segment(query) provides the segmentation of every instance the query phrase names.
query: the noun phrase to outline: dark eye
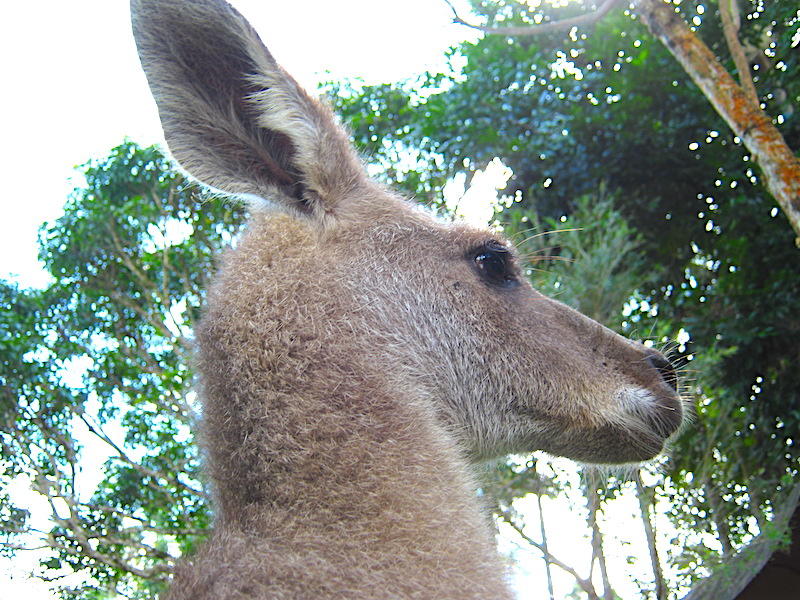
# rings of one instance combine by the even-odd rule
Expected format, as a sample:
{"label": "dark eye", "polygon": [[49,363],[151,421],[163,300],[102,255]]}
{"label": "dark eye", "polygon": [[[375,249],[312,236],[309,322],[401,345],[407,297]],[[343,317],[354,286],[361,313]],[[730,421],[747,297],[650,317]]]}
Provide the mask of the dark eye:
{"label": "dark eye", "polygon": [[492,241],[487,243],[477,250],[474,256],[474,262],[477,268],[483,277],[491,283],[505,285],[511,284],[517,281],[515,272],[513,266],[511,254],[507,248],[500,243]]}

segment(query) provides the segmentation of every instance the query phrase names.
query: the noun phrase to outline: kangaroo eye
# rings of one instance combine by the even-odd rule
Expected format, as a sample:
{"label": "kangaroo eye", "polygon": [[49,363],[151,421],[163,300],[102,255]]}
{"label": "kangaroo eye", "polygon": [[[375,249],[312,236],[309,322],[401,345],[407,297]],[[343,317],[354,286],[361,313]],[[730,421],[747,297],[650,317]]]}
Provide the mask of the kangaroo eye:
{"label": "kangaroo eye", "polygon": [[492,241],[485,244],[474,253],[474,262],[478,270],[485,279],[490,282],[496,284],[507,285],[518,282],[516,276],[512,262],[511,254],[507,248],[500,243]]}

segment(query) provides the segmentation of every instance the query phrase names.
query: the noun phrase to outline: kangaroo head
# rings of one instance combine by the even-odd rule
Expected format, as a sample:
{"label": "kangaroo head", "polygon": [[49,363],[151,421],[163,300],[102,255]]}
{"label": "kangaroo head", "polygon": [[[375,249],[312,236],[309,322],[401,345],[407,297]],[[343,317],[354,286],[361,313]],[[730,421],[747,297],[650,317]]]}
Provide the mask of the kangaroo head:
{"label": "kangaroo head", "polygon": [[[222,388],[238,378],[296,398],[326,393],[334,410],[337,394],[388,386],[437,422],[473,459],[541,449],[581,461],[615,463],[644,460],[656,455],[682,422],[683,410],[672,365],[658,352],[626,339],[530,287],[510,243],[493,232],[439,221],[368,178],[345,133],[325,106],[302,90],[280,67],[242,16],[221,0],[133,0],[134,29],[141,59],[159,108],[164,131],[173,155],[187,171],[212,188],[250,200],[253,215],[249,231],[227,257],[199,332],[201,374],[207,387]],[[240,383],[234,395],[247,395],[249,388]],[[249,409],[271,417],[265,405]]]}

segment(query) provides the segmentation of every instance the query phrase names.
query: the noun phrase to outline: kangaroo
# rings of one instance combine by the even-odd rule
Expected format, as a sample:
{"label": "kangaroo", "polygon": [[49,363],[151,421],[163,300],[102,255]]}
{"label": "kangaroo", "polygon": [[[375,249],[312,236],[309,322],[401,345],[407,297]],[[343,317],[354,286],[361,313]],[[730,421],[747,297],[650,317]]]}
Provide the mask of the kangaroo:
{"label": "kangaroo", "polygon": [[223,0],[132,0],[133,28],[141,61],[156,102],[170,150],[185,170],[209,187],[248,200],[252,215],[246,232],[224,256],[195,331],[202,412],[198,432],[216,512],[213,533],[201,549],[178,567],[167,598],[174,600],[267,599],[509,599],[513,596],[473,479],[470,463],[537,449],[591,463],[632,463],[653,458],[682,423],[684,413],[673,367],[661,353],[624,338],[530,287],[510,243],[494,232],[439,220],[372,180],[329,108],[305,92],[276,62],[247,21]]}

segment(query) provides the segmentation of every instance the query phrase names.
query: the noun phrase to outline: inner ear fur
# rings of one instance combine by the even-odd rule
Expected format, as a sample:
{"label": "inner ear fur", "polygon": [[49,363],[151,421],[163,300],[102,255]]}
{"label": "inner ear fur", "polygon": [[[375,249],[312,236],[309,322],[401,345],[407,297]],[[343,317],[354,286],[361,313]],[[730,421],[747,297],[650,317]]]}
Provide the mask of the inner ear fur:
{"label": "inner ear fur", "polygon": [[223,0],[196,0],[179,4],[160,0],[132,0],[133,30],[144,70],[156,101],[170,151],[183,168],[202,182],[225,193],[267,199],[289,210],[318,216],[335,214],[339,204],[352,196],[365,179],[364,170],[347,137],[327,107],[304,91],[277,63],[248,22]]}

